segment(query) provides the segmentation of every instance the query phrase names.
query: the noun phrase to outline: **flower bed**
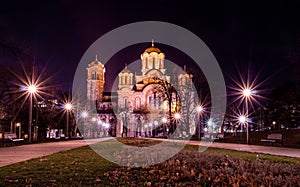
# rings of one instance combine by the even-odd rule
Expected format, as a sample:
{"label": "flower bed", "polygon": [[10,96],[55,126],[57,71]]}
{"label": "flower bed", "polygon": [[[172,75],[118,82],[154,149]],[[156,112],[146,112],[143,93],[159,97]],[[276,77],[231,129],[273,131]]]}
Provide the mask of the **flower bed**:
{"label": "flower bed", "polygon": [[[231,158],[227,156],[223,156],[197,152],[192,150],[183,150],[174,157],[162,163],[156,165],[139,168],[123,167],[118,167],[113,170],[107,172],[103,175],[109,180],[110,185],[147,186],[300,186],[300,166],[298,165],[275,162],[258,158],[255,160],[249,161],[239,158]],[[135,157],[133,153],[131,157]]]}

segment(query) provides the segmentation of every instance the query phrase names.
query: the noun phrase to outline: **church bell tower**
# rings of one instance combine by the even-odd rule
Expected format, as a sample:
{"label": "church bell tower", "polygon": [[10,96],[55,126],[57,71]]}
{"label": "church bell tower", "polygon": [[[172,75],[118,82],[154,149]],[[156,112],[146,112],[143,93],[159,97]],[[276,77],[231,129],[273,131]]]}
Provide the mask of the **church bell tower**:
{"label": "church bell tower", "polygon": [[104,65],[97,59],[97,55],[96,54],[95,60],[88,64],[87,71],[87,97],[89,101],[101,101],[103,96],[105,79],[104,80],[105,69]]}

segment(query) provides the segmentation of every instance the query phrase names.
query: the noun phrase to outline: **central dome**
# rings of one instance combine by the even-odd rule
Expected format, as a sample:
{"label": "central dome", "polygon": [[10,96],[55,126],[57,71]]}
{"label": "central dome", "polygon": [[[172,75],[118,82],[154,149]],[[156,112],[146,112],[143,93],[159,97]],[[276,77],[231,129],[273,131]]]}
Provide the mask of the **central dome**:
{"label": "central dome", "polygon": [[145,52],[148,53],[154,52],[159,53],[161,53],[161,50],[158,48],[154,47],[154,42],[152,39],[152,46],[146,49]]}

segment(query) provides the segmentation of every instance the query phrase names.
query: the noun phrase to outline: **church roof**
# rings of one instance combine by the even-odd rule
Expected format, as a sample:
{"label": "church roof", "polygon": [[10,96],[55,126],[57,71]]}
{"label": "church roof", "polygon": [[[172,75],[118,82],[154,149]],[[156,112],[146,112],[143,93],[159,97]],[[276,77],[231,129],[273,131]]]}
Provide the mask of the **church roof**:
{"label": "church roof", "polygon": [[154,46],[154,42],[152,39],[152,43],[151,47],[147,48],[145,51],[147,53],[155,52],[160,53],[161,53],[161,50],[159,48],[155,47]]}

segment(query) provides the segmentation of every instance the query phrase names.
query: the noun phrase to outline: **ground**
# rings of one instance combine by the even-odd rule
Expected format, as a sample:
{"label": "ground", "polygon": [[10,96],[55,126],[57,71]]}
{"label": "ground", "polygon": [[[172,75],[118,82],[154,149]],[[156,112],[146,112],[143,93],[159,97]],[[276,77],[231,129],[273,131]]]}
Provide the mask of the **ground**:
{"label": "ground", "polygon": [[[220,185],[227,186],[259,186],[263,185],[268,186],[282,186],[286,185],[295,186],[300,185],[300,175],[300,161],[296,158],[284,157],[249,153],[222,149],[210,148],[206,152],[200,153],[197,146],[188,145],[179,153],[172,158],[162,163],[151,166],[141,167],[137,168],[117,165],[110,162],[97,155],[89,146],[82,147],[67,151],[63,151],[55,154],[3,167],[1,167],[0,174],[0,186],[23,186],[27,185],[38,186],[84,186],[88,185],[103,186],[203,186]],[[127,138],[118,140],[130,145],[143,146],[153,145],[159,143],[159,141]],[[113,141],[100,142],[109,146],[113,146]]]}

